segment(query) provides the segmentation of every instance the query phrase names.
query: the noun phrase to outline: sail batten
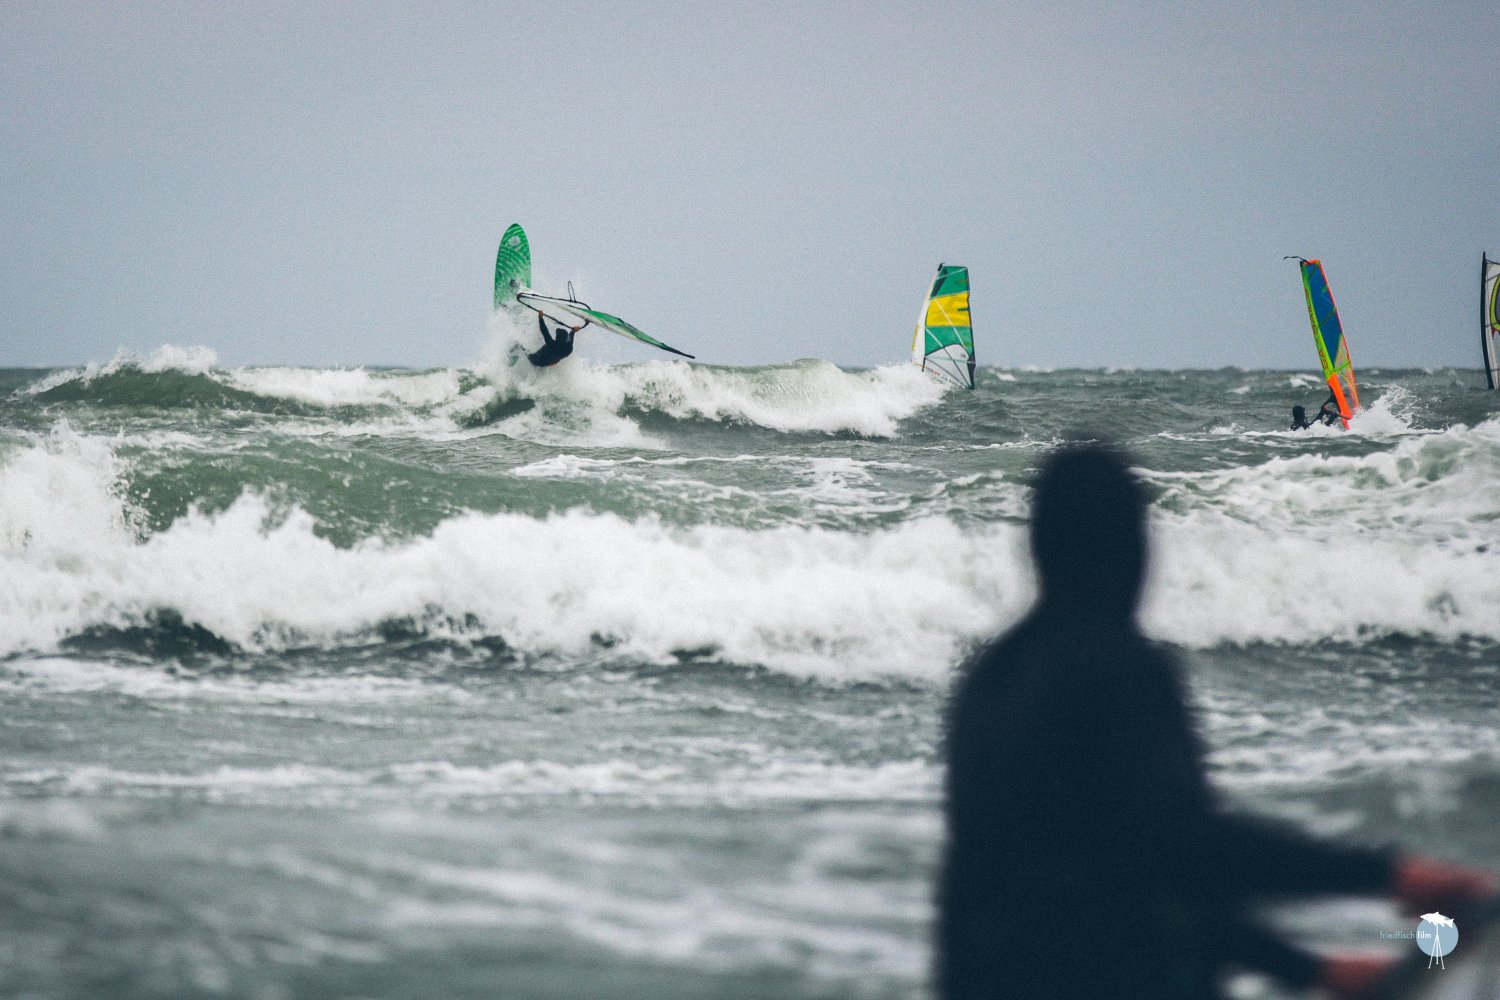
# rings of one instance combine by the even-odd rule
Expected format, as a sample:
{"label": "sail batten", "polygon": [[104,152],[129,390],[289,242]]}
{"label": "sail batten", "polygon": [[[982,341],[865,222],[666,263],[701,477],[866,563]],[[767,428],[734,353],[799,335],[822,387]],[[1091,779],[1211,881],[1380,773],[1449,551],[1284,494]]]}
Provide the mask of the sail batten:
{"label": "sail batten", "polygon": [[969,297],[968,267],[940,264],[913,338],[912,357],[915,364],[938,377],[962,388],[974,389],[975,359]]}

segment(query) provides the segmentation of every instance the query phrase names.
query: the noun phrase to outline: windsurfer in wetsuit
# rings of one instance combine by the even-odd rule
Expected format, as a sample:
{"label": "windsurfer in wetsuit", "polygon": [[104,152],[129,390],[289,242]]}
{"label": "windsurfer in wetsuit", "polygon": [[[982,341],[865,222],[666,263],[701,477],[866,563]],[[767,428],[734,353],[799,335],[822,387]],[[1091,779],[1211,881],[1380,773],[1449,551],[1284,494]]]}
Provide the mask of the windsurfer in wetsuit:
{"label": "windsurfer in wetsuit", "polygon": [[1300,405],[1294,405],[1292,409],[1292,422],[1289,429],[1296,431],[1310,428],[1314,421],[1326,426],[1331,426],[1341,421],[1341,413],[1338,407],[1336,397],[1331,393],[1327,400],[1323,403],[1317,415],[1310,422],[1307,418],[1305,408]]}
{"label": "windsurfer in wetsuit", "polygon": [[1452,914],[1466,901],[1496,891],[1493,876],[1457,865],[1315,840],[1299,832],[1223,812],[1205,776],[1203,750],[1189,716],[1177,659],[1144,638],[1135,620],[1147,559],[1147,494],[1122,457],[1101,446],[1067,446],[1047,459],[1036,481],[1030,530],[1041,595],[1023,622],[976,654],[962,673],[948,716],[945,814],[948,835],[937,896],[936,985],[942,1000],[1055,1000],[1064,996],[1116,1000],[1215,1000],[1227,965],[1266,972],[1299,989],[1316,985],[1338,998],[1367,997],[1392,960],[1364,955],[1317,956],[1288,944],[1252,920],[1251,905],[1264,897],[1354,893],[1394,895],[1416,914],[1431,906]]}
{"label": "windsurfer in wetsuit", "polygon": [[545,316],[538,311],[538,323],[544,343],[538,350],[527,355],[532,364],[538,367],[548,367],[556,364],[571,354],[576,333],[581,327],[570,328],[558,323],[555,334],[549,333]]}

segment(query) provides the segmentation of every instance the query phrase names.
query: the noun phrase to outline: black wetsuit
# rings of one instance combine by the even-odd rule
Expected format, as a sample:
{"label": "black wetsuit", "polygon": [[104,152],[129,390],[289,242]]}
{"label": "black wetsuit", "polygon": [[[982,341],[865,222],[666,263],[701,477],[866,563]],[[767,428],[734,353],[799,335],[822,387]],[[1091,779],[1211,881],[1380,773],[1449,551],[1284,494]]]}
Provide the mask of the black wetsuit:
{"label": "black wetsuit", "polygon": [[[1115,594],[1047,593],[1027,619],[971,660],[958,686],[948,720],[946,817],[949,836],[937,898],[936,981],[940,998],[1205,1000],[1219,996],[1219,977],[1229,964],[1265,971],[1295,986],[1308,986],[1318,975],[1318,961],[1251,922],[1245,912],[1251,899],[1288,893],[1381,892],[1390,887],[1392,859],[1386,853],[1322,844],[1297,833],[1221,812],[1204,776],[1203,752],[1187,714],[1177,665],[1167,653],[1148,642],[1136,627],[1127,569]],[[1096,550],[1096,566],[1107,576],[1113,559],[1108,537],[1083,539],[1078,548]]]}
{"label": "black wetsuit", "polygon": [[549,334],[545,318],[542,314],[538,312],[538,324],[545,344],[536,351],[528,354],[528,358],[536,367],[548,367],[556,364],[572,353],[575,331],[569,328],[559,325],[555,335]]}

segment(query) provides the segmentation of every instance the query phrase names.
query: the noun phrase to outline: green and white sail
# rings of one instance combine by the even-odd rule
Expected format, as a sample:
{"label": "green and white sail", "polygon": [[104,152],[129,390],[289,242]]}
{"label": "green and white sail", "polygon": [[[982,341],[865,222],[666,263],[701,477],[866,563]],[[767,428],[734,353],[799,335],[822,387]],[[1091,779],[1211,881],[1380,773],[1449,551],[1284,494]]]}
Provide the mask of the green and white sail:
{"label": "green and white sail", "polygon": [[527,236],[518,222],[508,227],[501,239],[496,260],[494,292],[494,305],[497,309],[514,301],[517,293],[530,289],[532,279],[531,258]]}
{"label": "green and white sail", "polygon": [[524,291],[516,295],[517,300],[526,306],[571,327],[576,323],[593,324],[623,337],[641,342],[665,351],[692,359],[692,355],[665,344],[619,317],[594,309],[576,300],[555,298]]}
{"label": "green and white sail", "polygon": [[940,264],[914,335],[912,350],[913,363],[943,380],[963,388],[974,389],[975,358],[969,301],[969,280],[967,267]]}

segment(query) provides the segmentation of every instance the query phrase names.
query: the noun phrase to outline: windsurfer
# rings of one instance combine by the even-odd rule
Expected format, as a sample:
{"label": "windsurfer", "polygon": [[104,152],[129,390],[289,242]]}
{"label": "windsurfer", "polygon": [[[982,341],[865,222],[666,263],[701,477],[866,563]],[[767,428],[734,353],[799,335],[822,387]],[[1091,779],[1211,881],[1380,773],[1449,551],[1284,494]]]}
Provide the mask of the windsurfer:
{"label": "windsurfer", "polygon": [[1308,421],[1305,408],[1301,405],[1294,405],[1292,409],[1292,421],[1289,429],[1296,431],[1310,428],[1314,421],[1325,426],[1331,426],[1342,420],[1336,397],[1331,393],[1328,398],[1322,405],[1313,421]]}
{"label": "windsurfer", "polygon": [[545,316],[538,311],[538,323],[544,342],[543,346],[536,351],[528,354],[528,358],[536,367],[547,367],[555,365],[572,353],[576,333],[581,327],[568,328],[558,323],[555,334],[549,333]]}

